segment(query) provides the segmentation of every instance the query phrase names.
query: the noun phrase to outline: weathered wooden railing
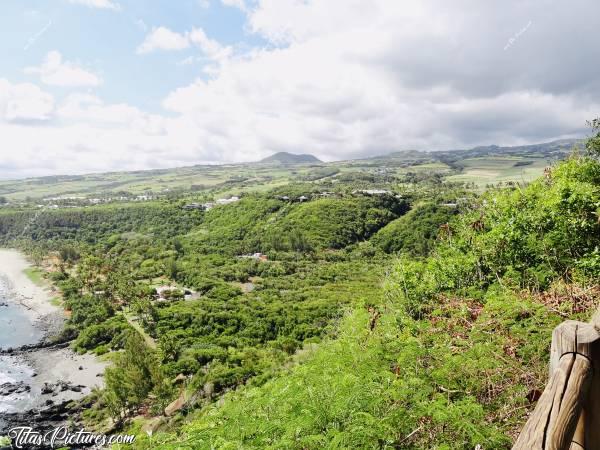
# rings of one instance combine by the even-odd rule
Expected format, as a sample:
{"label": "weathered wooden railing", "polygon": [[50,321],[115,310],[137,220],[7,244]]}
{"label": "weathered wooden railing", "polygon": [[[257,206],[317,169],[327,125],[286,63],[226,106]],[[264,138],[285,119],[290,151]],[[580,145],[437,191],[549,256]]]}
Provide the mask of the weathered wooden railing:
{"label": "weathered wooden railing", "polygon": [[597,312],[591,323],[567,321],[558,326],[553,332],[550,363],[550,379],[534,410],[513,447],[513,450],[600,450],[600,316]]}

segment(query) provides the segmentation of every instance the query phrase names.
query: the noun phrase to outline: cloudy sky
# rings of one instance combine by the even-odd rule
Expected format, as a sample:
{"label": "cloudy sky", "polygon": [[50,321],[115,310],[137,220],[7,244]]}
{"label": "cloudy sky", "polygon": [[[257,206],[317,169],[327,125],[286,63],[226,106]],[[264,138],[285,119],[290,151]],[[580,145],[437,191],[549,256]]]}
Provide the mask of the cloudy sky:
{"label": "cloudy sky", "polygon": [[492,143],[510,145],[586,135],[586,120],[600,115],[600,3],[596,0],[506,0],[166,0],[2,0],[0,19],[0,178],[168,167],[206,163],[253,161],[278,151],[310,152],[325,160],[352,158],[408,149],[452,149]]}

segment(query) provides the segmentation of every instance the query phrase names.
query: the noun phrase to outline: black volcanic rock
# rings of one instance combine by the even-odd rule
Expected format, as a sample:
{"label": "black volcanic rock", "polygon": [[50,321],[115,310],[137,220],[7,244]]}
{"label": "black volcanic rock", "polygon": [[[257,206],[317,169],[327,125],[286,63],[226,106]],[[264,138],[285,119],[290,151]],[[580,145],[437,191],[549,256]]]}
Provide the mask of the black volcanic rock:
{"label": "black volcanic rock", "polygon": [[6,396],[14,394],[18,394],[28,392],[30,391],[30,386],[21,381],[17,383],[5,383],[0,386],[0,396]]}

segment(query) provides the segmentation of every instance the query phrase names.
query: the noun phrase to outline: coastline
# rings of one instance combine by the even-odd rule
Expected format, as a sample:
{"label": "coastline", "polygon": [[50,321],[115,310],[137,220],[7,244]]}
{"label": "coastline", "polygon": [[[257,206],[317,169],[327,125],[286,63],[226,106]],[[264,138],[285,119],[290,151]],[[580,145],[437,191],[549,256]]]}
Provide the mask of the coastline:
{"label": "coastline", "polygon": [[[70,401],[81,399],[90,393],[94,387],[103,387],[103,372],[107,365],[92,354],[79,354],[64,346],[35,348],[35,344],[47,343],[61,331],[65,321],[65,315],[62,308],[51,303],[52,295],[51,288],[32,281],[24,271],[32,266],[20,251],[9,249],[0,249],[0,277],[8,291],[5,301],[13,306],[19,305],[19,309],[23,312],[21,320],[29,320],[27,326],[38,331],[41,338],[34,342],[34,348],[20,351],[16,345],[9,353],[0,354],[0,368],[11,381],[4,384],[0,383],[0,437],[5,428],[30,422],[34,416],[39,417],[48,411],[47,415],[57,417],[56,408],[61,408]],[[49,420],[46,425],[61,423]],[[45,427],[43,419],[39,424]]]}
{"label": "coastline", "polygon": [[15,300],[24,307],[27,314],[33,320],[40,320],[49,315],[56,314],[62,315],[61,308],[51,304],[51,298],[49,290],[35,283],[26,275],[25,270],[32,267],[23,254],[16,250],[10,249],[0,249],[0,276],[6,280],[10,289],[15,294]]}

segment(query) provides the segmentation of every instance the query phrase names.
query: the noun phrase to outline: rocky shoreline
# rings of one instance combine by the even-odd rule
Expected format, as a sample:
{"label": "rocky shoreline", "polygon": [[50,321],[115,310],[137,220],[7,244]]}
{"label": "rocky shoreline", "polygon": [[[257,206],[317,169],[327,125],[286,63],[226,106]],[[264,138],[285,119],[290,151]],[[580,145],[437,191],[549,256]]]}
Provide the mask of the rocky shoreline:
{"label": "rocky shoreline", "polygon": [[0,275],[4,281],[3,285],[4,293],[1,303],[14,309],[17,304],[25,316],[8,322],[13,327],[21,328],[21,323],[35,331],[35,335],[43,337],[35,342],[22,345],[7,345],[5,334],[4,348],[0,348],[0,367],[3,371],[0,383],[0,436],[7,435],[10,428],[23,426],[32,427],[37,431],[48,431],[66,424],[77,427],[78,417],[83,409],[90,406],[86,399],[94,387],[103,387],[103,374],[106,364],[89,354],[79,355],[69,348],[70,342],[60,338],[65,319],[61,309],[50,304],[50,295],[45,289],[32,283],[22,272],[28,265],[22,255],[15,251],[0,250]]}
{"label": "rocky shoreline", "polygon": [[76,426],[78,417],[86,405],[85,397],[89,394],[94,386],[102,386],[104,365],[94,361],[91,355],[77,355],[68,348],[69,342],[58,343],[43,341],[37,344],[25,345],[15,349],[2,349],[0,354],[18,358],[34,370],[29,379],[0,384],[0,398],[17,398],[25,396],[33,398],[32,407],[19,412],[0,412],[0,436],[6,435],[11,428],[29,425],[39,431],[47,431],[69,423]]}
{"label": "rocky shoreline", "polygon": [[70,343],[69,341],[55,342],[51,342],[44,340],[35,344],[26,344],[15,348],[11,347],[4,349],[0,347],[0,355],[17,355],[43,349],[60,349],[68,347]]}
{"label": "rocky shoreline", "polygon": [[29,426],[41,432],[46,432],[64,424],[77,415],[81,410],[80,405],[75,404],[71,401],[65,401],[57,404],[51,404],[47,407],[41,410],[33,409],[20,413],[5,413],[2,418],[6,425],[6,429],[9,430],[16,427]]}

